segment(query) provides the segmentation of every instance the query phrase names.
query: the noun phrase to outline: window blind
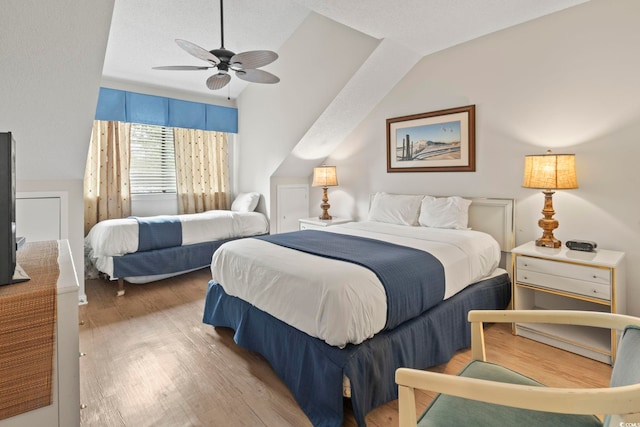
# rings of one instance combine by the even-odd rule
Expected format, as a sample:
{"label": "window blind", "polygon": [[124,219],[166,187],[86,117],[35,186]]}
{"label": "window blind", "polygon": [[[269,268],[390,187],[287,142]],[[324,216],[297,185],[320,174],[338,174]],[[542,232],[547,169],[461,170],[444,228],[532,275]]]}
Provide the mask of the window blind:
{"label": "window blind", "polygon": [[131,194],[176,193],[176,182],[175,155],[173,133],[173,128],[133,123],[131,127],[130,148],[130,186]]}

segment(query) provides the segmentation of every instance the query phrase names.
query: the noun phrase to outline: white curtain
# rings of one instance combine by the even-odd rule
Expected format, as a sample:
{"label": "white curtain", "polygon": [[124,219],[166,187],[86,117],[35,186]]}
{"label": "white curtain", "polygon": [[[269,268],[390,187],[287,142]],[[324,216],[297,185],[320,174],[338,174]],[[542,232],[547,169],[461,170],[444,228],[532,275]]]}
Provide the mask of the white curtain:
{"label": "white curtain", "polygon": [[174,135],[178,199],[178,209],[180,214],[187,213],[194,213],[218,209],[229,209],[229,177],[227,140],[226,133],[191,129],[175,128]]}

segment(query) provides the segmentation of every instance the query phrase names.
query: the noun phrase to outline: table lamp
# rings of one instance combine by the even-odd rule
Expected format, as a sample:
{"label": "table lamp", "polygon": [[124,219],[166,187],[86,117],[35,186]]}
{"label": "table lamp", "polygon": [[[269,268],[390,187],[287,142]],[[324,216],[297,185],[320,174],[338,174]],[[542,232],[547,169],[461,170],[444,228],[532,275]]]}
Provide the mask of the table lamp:
{"label": "table lamp", "polygon": [[559,224],[557,220],[553,219],[555,212],[553,208],[552,201],[553,190],[562,189],[573,189],[578,188],[575,167],[575,154],[553,154],[549,149],[545,155],[529,155],[525,156],[525,160],[524,177],[522,186],[526,188],[531,188],[542,189],[545,196],[544,206],[542,212],[544,217],[538,221],[538,225],[543,229],[543,235],[535,241],[536,246],[555,248],[561,247],[561,241],[555,238],[552,231],[557,228]]}
{"label": "table lamp", "polygon": [[312,186],[317,187],[323,187],[323,197],[321,205],[322,213],[318,218],[322,220],[329,220],[333,218],[328,212],[330,205],[328,202],[327,190],[329,186],[337,186],[338,184],[336,170],[335,166],[322,165],[322,166],[314,168]]}

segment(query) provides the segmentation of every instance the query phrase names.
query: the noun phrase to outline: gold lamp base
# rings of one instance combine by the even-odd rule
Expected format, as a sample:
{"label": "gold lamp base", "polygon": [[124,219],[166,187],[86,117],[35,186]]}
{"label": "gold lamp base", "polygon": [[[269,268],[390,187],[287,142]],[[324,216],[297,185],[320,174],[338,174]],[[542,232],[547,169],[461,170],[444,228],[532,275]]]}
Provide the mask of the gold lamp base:
{"label": "gold lamp base", "polygon": [[540,219],[538,222],[539,227],[543,229],[543,235],[535,241],[535,245],[538,246],[552,248],[560,248],[562,243],[562,242],[554,237],[553,232],[559,226],[559,222],[552,217],[555,213],[552,203],[552,196],[555,192],[548,190],[543,191],[545,198],[544,207],[542,211],[544,218]]}
{"label": "gold lamp base", "polygon": [[323,189],[323,197],[322,202],[320,206],[322,210],[322,214],[319,217],[319,219],[324,220],[331,220],[332,216],[328,214],[328,209],[330,208],[330,204],[328,202],[328,195],[327,193],[328,187],[322,187]]}
{"label": "gold lamp base", "polygon": [[557,239],[556,239],[552,234],[550,238],[548,238],[544,236],[540,238],[535,240],[535,244],[536,246],[552,248],[560,248],[561,246],[561,241]]}

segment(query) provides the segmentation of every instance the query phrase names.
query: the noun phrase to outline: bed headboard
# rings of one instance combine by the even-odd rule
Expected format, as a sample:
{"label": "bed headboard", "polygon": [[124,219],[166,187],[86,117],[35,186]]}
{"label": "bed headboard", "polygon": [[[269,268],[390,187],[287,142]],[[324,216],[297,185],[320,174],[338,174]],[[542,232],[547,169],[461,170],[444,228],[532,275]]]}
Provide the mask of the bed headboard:
{"label": "bed headboard", "polygon": [[[514,199],[494,198],[483,198],[463,197],[472,201],[469,210],[469,225],[472,229],[484,232],[494,237],[499,244],[502,252],[509,252],[515,245]],[[369,206],[371,206],[374,194],[370,194]]]}
{"label": "bed headboard", "polygon": [[493,236],[500,245],[501,251],[505,252],[509,252],[514,248],[515,244],[514,203],[514,199],[480,198],[468,198],[473,201],[469,207],[469,225],[472,229],[482,231]]}

